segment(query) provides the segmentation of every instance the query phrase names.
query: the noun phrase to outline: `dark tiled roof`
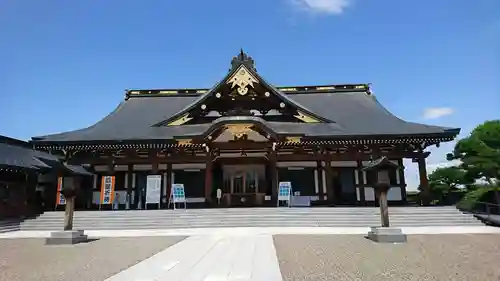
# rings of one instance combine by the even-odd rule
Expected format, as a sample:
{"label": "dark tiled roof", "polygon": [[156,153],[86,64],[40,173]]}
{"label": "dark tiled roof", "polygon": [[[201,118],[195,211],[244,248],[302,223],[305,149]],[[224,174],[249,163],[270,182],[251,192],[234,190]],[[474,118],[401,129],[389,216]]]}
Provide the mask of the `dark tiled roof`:
{"label": "dark tiled roof", "polygon": [[[334,137],[347,136],[366,136],[370,135],[385,136],[408,135],[443,134],[449,132],[457,132],[458,129],[427,125],[405,121],[393,115],[380,104],[374,96],[361,92],[338,92],[336,93],[321,93],[291,94],[286,96],[291,100],[309,110],[334,122],[335,123],[300,123],[266,122],[267,125],[278,133],[301,134],[308,136],[330,136]],[[74,142],[100,140],[101,141],[126,140],[167,139],[175,137],[203,134],[212,124],[169,126],[153,126],[183,110],[201,97],[194,96],[159,96],[157,97],[133,97],[123,102],[111,113],[93,126],[83,129],[57,134],[33,138],[36,141]]]}
{"label": "dark tiled roof", "polygon": [[34,170],[45,169],[50,169],[51,167],[40,160],[36,157],[34,151],[28,148],[16,146],[10,144],[0,143],[0,166],[5,167],[23,168],[28,169]]}
{"label": "dark tiled roof", "polygon": [[57,156],[44,152],[31,149],[27,143],[22,141],[0,136],[0,167],[7,168],[48,171],[49,170],[61,170],[70,174],[83,175],[92,175],[81,166],[69,165],[61,163],[59,158]]}

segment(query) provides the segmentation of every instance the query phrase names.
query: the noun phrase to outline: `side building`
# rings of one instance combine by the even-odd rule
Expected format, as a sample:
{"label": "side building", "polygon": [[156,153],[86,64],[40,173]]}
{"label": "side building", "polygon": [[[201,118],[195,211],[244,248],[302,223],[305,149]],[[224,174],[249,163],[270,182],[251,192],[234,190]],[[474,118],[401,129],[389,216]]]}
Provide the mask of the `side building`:
{"label": "side building", "polygon": [[[11,218],[18,218],[36,215],[46,210],[53,210],[55,205],[57,194],[58,179],[65,179],[66,184],[71,185],[88,184],[92,178],[93,174],[87,171],[84,167],[80,166],[65,164],[60,161],[60,157],[40,151],[33,150],[31,144],[24,141],[0,135],[0,219]],[[77,201],[78,208],[85,208],[83,202]]]}
{"label": "side building", "polygon": [[[461,129],[427,125],[404,121],[391,114],[377,100],[367,84],[343,85],[275,87],[257,73],[253,59],[243,52],[232,59],[230,71],[210,89],[161,89],[127,90],[124,101],[108,116],[88,128],[52,135],[34,137],[32,141],[36,148],[62,154],[68,163],[92,166],[97,175],[94,180],[92,203],[98,205],[102,176],[114,176],[116,193],[121,193],[120,200],[124,207],[126,198],[131,198],[127,208],[144,208],[147,180],[147,175],[162,175],[162,207],[166,207],[172,182],[184,184],[188,205],[215,206],[216,189],[223,189],[222,206],[253,206],[276,205],[278,182],[291,181],[295,198],[304,204],[321,205],[372,205],[378,199],[372,188],[374,177],[360,168],[368,161],[384,156],[402,167],[403,158],[409,158],[418,163],[421,187],[428,189],[425,160],[429,153],[424,151],[427,147],[453,140]],[[404,203],[406,199],[406,188],[403,169],[395,169],[390,173],[392,186],[388,199],[394,203]]]}

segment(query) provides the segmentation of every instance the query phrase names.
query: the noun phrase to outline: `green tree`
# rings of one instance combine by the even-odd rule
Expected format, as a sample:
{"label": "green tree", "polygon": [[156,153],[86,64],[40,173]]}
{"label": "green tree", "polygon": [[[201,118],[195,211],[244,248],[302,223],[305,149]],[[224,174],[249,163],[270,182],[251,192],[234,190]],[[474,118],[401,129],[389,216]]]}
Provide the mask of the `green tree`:
{"label": "green tree", "polygon": [[[467,177],[478,179],[486,179],[491,185],[494,183],[494,179],[500,179],[500,120],[494,120],[490,121],[487,121],[475,128],[469,136],[457,142],[453,152],[447,155],[448,160],[452,160],[457,159],[461,161],[460,168],[464,169],[467,173]],[[500,194],[497,189],[495,192],[495,197],[498,204],[500,204]]]}
{"label": "green tree", "polygon": [[468,176],[467,171],[458,167],[451,167],[439,168],[432,172],[429,176],[429,185],[431,193],[433,198],[441,200],[445,197],[450,193],[457,190],[461,187],[468,187],[472,185],[474,181],[474,179]]}

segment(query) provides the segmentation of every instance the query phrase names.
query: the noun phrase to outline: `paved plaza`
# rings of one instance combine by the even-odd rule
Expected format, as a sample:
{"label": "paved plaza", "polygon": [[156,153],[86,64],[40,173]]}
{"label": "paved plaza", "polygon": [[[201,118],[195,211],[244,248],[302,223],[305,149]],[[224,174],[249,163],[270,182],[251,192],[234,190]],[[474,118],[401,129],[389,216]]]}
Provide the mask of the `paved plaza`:
{"label": "paved plaza", "polygon": [[[188,230],[175,232],[159,231],[114,232],[110,231],[93,232],[93,236],[101,236],[98,240],[72,246],[45,246],[42,238],[47,233],[37,232],[31,233],[32,238],[19,238],[30,236],[25,232],[3,233],[0,240],[0,281],[62,280],[81,281],[85,280],[100,281],[248,281],[257,280],[276,281],[365,280],[369,281],[386,280],[464,280],[479,281],[500,280],[500,268],[497,264],[500,259],[500,236],[498,228],[483,227],[463,229],[439,229],[414,229],[406,244],[378,244],[366,239],[357,229],[322,230],[317,228],[284,229],[280,232],[275,229],[219,229],[192,231],[187,237],[173,234],[189,234]],[[139,237],[147,234],[156,236]]]}

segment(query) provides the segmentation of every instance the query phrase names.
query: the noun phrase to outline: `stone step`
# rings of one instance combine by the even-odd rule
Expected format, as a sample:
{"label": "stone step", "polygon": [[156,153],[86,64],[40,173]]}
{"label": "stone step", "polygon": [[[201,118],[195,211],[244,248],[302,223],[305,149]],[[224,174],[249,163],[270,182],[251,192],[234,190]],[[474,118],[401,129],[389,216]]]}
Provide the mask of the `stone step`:
{"label": "stone step", "polygon": [[[181,221],[161,222],[151,221],[124,223],[109,221],[102,221],[91,223],[84,223],[76,221],[75,220],[74,225],[80,225],[92,227],[92,226],[97,224],[106,225],[118,225],[116,226],[125,225],[129,226],[150,225],[163,225],[167,226],[177,224],[193,225],[204,224],[210,224],[214,225],[228,223],[232,223],[245,224],[249,226],[260,224],[278,224],[287,223],[299,225],[312,223],[317,224],[336,224],[334,223],[343,224],[379,224],[381,220],[370,220],[348,221],[325,220],[319,221],[274,221],[270,220],[252,221],[237,221],[225,220],[223,221]],[[468,223],[480,223],[479,221],[470,219],[471,220],[449,220],[417,221],[391,220],[390,222],[395,224],[404,223],[415,225],[423,225],[439,223],[455,224]],[[35,223],[30,223],[22,224],[21,227],[35,227],[58,226],[62,226],[64,222],[52,222],[50,223],[45,223],[41,224]]]}
{"label": "stone step", "polygon": [[[266,220],[252,221],[224,220],[219,221],[203,220],[197,221],[139,221],[124,223],[113,221],[100,221],[92,223],[75,221],[73,225],[79,225],[87,227],[92,227],[96,225],[119,226],[133,226],[152,225],[161,226],[182,225],[210,225],[229,224],[233,223],[238,224],[244,224],[248,226],[251,226],[263,224],[273,224],[277,225],[282,224],[293,224],[299,226],[307,224],[327,224],[364,225],[376,225],[380,223],[380,220],[366,220],[350,221],[328,220],[303,220],[299,221],[295,220],[281,221]],[[408,221],[406,220],[391,220],[391,224],[408,224],[418,226],[433,224],[481,224],[480,220],[466,219],[464,220],[417,220]],[[22,228],[27,227],[38,227],[42,228],[50,226],[62,227],[63,223],[61,220],[61,222],[39,223],[25,223],[21,225]]]}
{"label": "stone step", "polygon": [[[223,208],[201,209],[194,209],[188,208],[185,210],[192,212],[208,213],[213,212],[235,213],[242,212],[269,212],[273,212],[277,210],[286,211],[318,212],[355,211],[362,211],[379,210],[379,207],[309,207],[294,207],[290,208],[286,207],[271,207],[267,208]],[[389,207],[389,209],[399,211],[427,211],[450,210],[457,210],[456,207],[450,206],[444,207]],[[171,207],[170,209],[159,209],[137,210],[126,210],[132,212],[136,211],[139,212],[155,212],[174,211]],[[94,213],[117,212],[114,210],[87,210],[83,211],[75,211],[81,213]],[[58,213],[64,211],[49,211],[46,213]],[[183,208],[179,208],[176,210],[183,210]]]}
{"label": "stone step", "polygon": [[[102,217],[98,218],[80,217],[75,217],[74,221],[84,221],[93,222],[97,220],[111,220],[120,222],[141,221],[145,221],[149,220],[156,221],[187,220],[196,220],[200,219],[209,220],[224,220],[228,219],[237,220],[257,220],[261,219],[272,220],[288,220],[292,219],[297,220],[351,220],[353,221],[365,219],[379,219],[381,215],[370,215],[368,216],[236,216],[219,216],[215,217],[211,216],[191,216],[187,217],[176,216],[154,217]],[[443,220],[462,219],[468,218],[473,216],[463,214],[442,216],[438,215],[420,216],[396,215],[390,214],[390,219],[396,219],[413,220],[417,219],[424,220],[432,220],[439,219]],[[32,221],[43,221],[47,222],[54,221],[64,221],[63,216],[58,218],[41,218],[34,220],[27,220],[27,222]]]}
{"label": "stone step", "polygon": [[[216,209],[158,210],[100,211],[75,211],[74,229],[152,229],[226,227],[305,227],[309,226],[316,227],[361,227],[376,226],[380,224],[379,208],[369,207],[363,207],[337,208],[250,208]],[[484,225],[470,214],[465,214],[453,207],[389,207],[391,226],[448,226],[471,225]],[[64,220],[64,212],[46,212],[38,218],[24,221],[21,225],[21,230],[61,230]]]}
{"label": "stone step", "polygon": [[[367,227],[380,225],[375,223],[353,224],[342,223],[322,224],[315,224],[311,223],[307,224],[297,224],[285,223],[275,224],[277,223],[269,224],[258,224],[250,226],[243,223],[229,223],[227,224],[202,224],[190,225],[188,224],[162,225],[153,224],[149,225],[145,224],[141,225],[97,225],[89,226],[79,225],[75,225],[73,229],[97,230],[101,230],[142,229],[184,229],[197,228],[242,227]],[[424,225],[416,225],[409,223],[392,223],[391,226],[400,227],[413,227],[417,226],[421,227],[428,226],[481,226],[484,224],[460,224],[443,222],[441,223],[431,223]],[[45,230],[43,231],[61,230],[62,226],[47,226],[42,229],[38,228],[22,227],[21,230]]]}
{"label": "stone step", "polygon": [[[291,220],[308,221],[323,221],[327,220],[340,221],[378,220],[380,219],[380,216],[366,216],[346,217],[324,216],[326,217],[310,216],[282,216],[278,217],[274,216],[248,217],[191,217],[187,218],[177,217],[155,218],[139,218],[135,217],[125,218],[111,218],[107,217],[99,218],[74,218],[74,221],[92,223],[96,221],[113,221],[121,223],[135,222],[152,221],[166,222],[171,221],[219,221],[224,220],[247,221],[258,221],[262,220],[277,221]],[[431,216],[427,217],[417,216],[390,216],[390,220],[426,221],[441,220],[445,221],[454,220],[462,220],[471,219],[476,220],[473,216],[461,215],[455,216],[447,216],[443,217],[439,216]],[[52,218],[50,219],[45,219],[27,220],[23,223],[42,222],[46,223],[53,222],[62,222],[65,218]]]}
{"label": "stone step", "polygon": [[1,222],[0,225],[0,233],[4,233],[19,230],[20,228],[20,224],[18,221],[14,221],[12,222]]}
{"label": "stone step", "polygon": [[[115,218],[142,217],[146,218],[151,217],[157,218],[174,216],[183,217],[199,216],[201,215],[210,217],[227,216],[237,217],[258,216],[375,216],[380,214],[380,212],[361,213],[357,212],[335,213],[307,213],[285,212],[254,213],[207,213],[205,214],[201,213],[183,212],[185,211],[170,212],[166,211],[162,213],[150,213],[146,211],[138,213],[139,212],[132,212],[122,211],[124,212],[104,213],[97,215],[91,215],[78,213],[75,213],[74,217],[91,218],[111,217]],[[410,213],[392,212],[390,209],[389,214],[392,216],[437,216],[435,215],[444,216],[450,216],[464,214],[458,211],[452,212],[438,212],[416,213]],[[59,218],[64,217],[64,213],[62,212],[58,214],[42,215],[38,218]]]}

